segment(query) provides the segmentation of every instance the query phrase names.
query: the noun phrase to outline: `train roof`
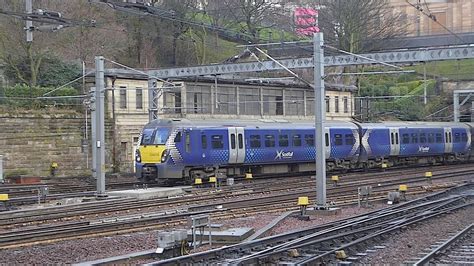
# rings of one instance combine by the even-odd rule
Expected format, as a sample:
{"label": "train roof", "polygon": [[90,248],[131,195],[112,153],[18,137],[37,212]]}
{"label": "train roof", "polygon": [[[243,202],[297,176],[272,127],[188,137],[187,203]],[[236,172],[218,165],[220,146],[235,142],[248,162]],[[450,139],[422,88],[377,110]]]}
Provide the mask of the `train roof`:
{"label": "train roof", "polygon": [[361,123],[360,125],[364,128],[384,128],[395,127],[402,128],[406,127],[415,128],[432,128],[455,127],[468,127],[468,125],[464,123],[446,122],[424,122],[402,121],[396,121],[395,122],[391,122],[369,123]]}
{"label": "train roof", "polygon": [[[165,127],[177,127],[181,126],[198,128],[205,127],[214,127],[218,128],[223,127],[237,127],[279,129],[291,129],[292,127],[303,128],[314,128],[314,122],[289,121],[281,119],[241,120],[219,120],[215,119],[211,120],[200,120],[178,119],[157,119],[147,124],[144,128]],[[352,128],[358,128],[355,124],[350,122],[336,121],[336,122],[331,121],[325,123],[331,127]]]}

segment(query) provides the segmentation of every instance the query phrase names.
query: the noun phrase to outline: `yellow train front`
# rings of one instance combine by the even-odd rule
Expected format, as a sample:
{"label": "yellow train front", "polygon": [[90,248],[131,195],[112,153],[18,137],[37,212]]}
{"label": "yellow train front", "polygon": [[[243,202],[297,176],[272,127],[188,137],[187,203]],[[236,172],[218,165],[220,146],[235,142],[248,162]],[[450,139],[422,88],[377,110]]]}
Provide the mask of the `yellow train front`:
{"label": "yellow train front", "polygon": [[167,152],[166,143],[172,129],[172,125],[168,123],[160,123],[159,119],[145,125],[142,132],[139,145],[135,155],[136,175],[139,181],[146,182],[158,182],[158,166],[164,162],[167,156]]}

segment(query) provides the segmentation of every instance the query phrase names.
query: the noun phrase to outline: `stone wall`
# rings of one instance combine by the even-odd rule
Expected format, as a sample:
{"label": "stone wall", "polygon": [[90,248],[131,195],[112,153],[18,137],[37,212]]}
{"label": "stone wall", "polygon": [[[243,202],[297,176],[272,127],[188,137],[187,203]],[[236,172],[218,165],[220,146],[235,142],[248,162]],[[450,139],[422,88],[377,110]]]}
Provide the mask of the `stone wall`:
{"label": "stone wall", "polygon": [[[18,173],[26,175],[49,176],[49,167],[52,162],[57,162],[59,166],[56,176],[91,176],[90,164],[90,144],[87,148],[82,146],[82,141],[84,138],[84,133],[85,123],[83,114],[68,110],[45,110],[45,111],[11,112],[0,111],[0,155],[3,155],[4,160],[4,175],[8,176],[14,173]],[[108,145],[106,155],[106,169],[111,170],[111,146]],[[111,127],[106,125],[106,143],[111,143]],[[90,137],[90,127],[88,136]],[[86,162],[89,157],[89,163]]]}

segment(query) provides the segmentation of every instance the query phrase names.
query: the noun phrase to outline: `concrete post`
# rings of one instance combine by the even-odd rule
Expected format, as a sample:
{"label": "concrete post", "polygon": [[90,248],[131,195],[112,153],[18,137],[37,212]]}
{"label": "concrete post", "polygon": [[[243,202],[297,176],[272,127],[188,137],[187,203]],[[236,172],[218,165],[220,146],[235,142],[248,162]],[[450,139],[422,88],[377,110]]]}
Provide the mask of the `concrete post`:
{"label": "concrete post", "polygon": [[95,147],[97,142],[97,136],[96,131],[97,133],[96,114],[96,96],[95,92],[96,90],[95,86],[90,88],[91,102],[90,106],[91,118],[91,133],[92,161],[91,165],[92,175],[94,179],[98,179],[97,178],[96,164],[95,164],[97,156],[96,149]]}
{"label": "concrete post", "polygon": [[94,149],[96,149],[96,161],[95,161],[97,177],[97,197],[106,197],[105,182],[105,129],[104,102],[105,98],[104,93],[105,93],[104,72],[104,57],[100,56],[96,56],[95,59],[96,70],[95,77],[96,91],[95,89],[96,107],[96,135],[97,139],[94,145]]}
{"label": "concrete post", "polygon": [[469,121],[474,122],[474,101],[471,101],[471,118],[470,116],[471,120]]}
{"label": "concrete post", "polygon": [[0,155],[0,183],[4,183],[3,168],[3,155]]}
{"label": "concrete post", "polygon": [[[33,41],[33,25],[31,20],[27,20],[26,23],[26,40],[29,44],[30,43]],[[32,14],[32,0],[27,0],[25,1],[26,5],[26,13],[28,14]]]}
{"label": "concrete post", "polygon": [[459,93],[455,91],[453,95],[454,113],[454,122],[459,122],[460,116],[460,110],[459,97]]}
{"label": "concrete post", "polygon": [[313,61],[314,63],[314,89],[315,133],[316,163],[316,179],[317,193],[316,197],[317,201],[316,204],[318,208],[326,208],[326,171],[325,148],[324,144],[325,136],[325,118],[326,114],[325,109],[325,90],[323,76],[324,78],[324,64],[323,33],[314,33],[314,57]]}

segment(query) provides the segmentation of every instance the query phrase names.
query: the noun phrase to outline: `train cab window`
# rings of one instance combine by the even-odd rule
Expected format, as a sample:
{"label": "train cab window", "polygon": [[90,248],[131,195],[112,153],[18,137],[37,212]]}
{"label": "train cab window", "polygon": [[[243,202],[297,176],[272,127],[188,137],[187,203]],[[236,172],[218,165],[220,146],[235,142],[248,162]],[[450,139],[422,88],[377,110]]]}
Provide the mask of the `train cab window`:
{"label": "train cab window", "polygon": [[441,133],[436,133],[436,143],[442,143],[443,142],[442,135]]}
{"label": "train cab window", "polygon": [[275,147],[275,136],[273,135],[265,135],[265,146],[268,147]]}
{"label": "train cab window", "polygon": [[353,145],[355,141],[354,142],[354,138],[353,134],[345,134],[345,144],[347,145],[351,145],[351,146]]}
{"label": "train cab window", "polygon": [[221,135],[212,135],[211,138],[211,145],[212,149],[222,149],[224,146],[223,140],[223,136]]}
{"label": "train cab window", "polygon": [[279,135],[279,146],[282,147],[288,147],[289,144],[288,135]]}
{"label": "train cab window", "polygon": [[411,142],[414,143],[418,143],[418,134],[416,133],[412,133],[411,136]]}
{"label": "train cab window", "polygon": [[454,141],[455,143],[459,143],[461,140],[461,138],[460,133],[455,133]]}
{"label": "train cab window", "polygon": [[461,138],[462,142],[467,142],[468,141],[467,134],[466,133],[462,133]]}
{"label": "train cab window", "polygon": [[152,129],[144,129],[142,133],[141,144],[144,145],[149,145],[153,143],[153,134],[154,130]]}
{"label": "train cab window", "polygon": [[207,139],[206,135],[201,135],[201,139],[202,149],[207,149]]}
{"label": "train cab window", "polygon": [[185,150],[186,152],[190,152],[191,150],[190,135],[189,131],[188,133],[187,131],[185,134]]}
{"label": "train cab window", "polygon": [[428,133],[428,143],[434,143],[434,134],[432,133]]}
{"label": "train cab window", "polygon": [[302,135],[296,134],[298,135],[293,135],[293,146],[298,147],[302,145],[301,136]]}
{"label": "train cab window", "polygon": [[261,139],[260,135],[250,135],[250,147],[253,148],[260,148],[261,146]]}
{"label": "train cab window", "polygon": [[306,134],[308,135],[305,135],[305,141],[306,145],[310,146],[314,146],[314,135],[310,134]]}
{"label": "train cab window", "polygon": [[182,135],[181,131],[177,133],[174,139],[175,144],[176,143],[181,142]]}
{"label": "train cab window", "polygon": [[426,134],[424,133],[420,133],[420,143],[426,143]]}
{"label": "train cab window", "polygon": [[336,134],[334,135],[335,137],[335,142],[334,142],[336,146],[344,145],[343,144],[342,134]]}
{"label": "train cab window", "polygon": [[407,133],[403,134],[402,135],[402,144],[409,144],[409,140],[410,140],[409,134],[405,134]]}
{"label": "train cab window", "polygon": [[236,147],[236,141],[235,134],[231,134],[231,149],[235,149]]}
{"label": "train cab window", "polygon": [[327,132],[325,135],[325,143],[326,147],[329,147],[329,135]]}
{"label": "train cab window", "polygon": [[243,136],[242,134],[238,134],[238,143],[239,149],[243,149]]}

